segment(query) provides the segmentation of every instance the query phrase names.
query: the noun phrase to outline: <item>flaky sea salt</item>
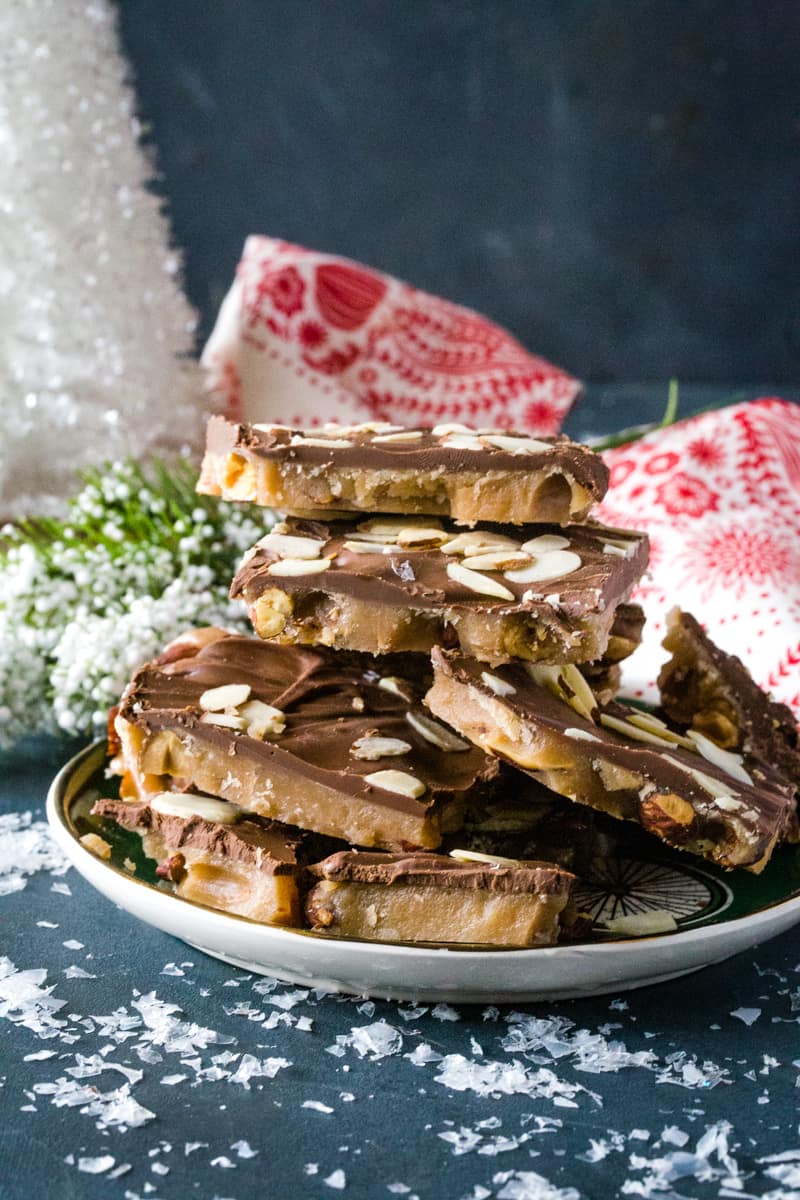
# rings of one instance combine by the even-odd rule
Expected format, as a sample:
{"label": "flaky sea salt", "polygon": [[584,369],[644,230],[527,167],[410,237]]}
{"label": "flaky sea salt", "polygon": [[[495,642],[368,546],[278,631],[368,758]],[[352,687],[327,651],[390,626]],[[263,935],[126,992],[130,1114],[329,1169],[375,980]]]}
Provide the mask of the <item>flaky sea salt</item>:
{"label": "flaky sea salt", "polygon": [[[34,820],[32,812],[20,812],[0,815],[0,897],[22,890],[26,885],[26,878],[42,870],[54,875],[61,875],[68,870],[70,864],[50,836],[46,822]],[[47,925],[56,929],[58,925]]]}
{"label": "flaky sea salt", "polygon": [[343,1190],[346,1186],[346,1177],[345,1172],[341,1169],[335,1169],[330,1175],[323,1179],[323,1183],[330,1188],[337,1190]]}

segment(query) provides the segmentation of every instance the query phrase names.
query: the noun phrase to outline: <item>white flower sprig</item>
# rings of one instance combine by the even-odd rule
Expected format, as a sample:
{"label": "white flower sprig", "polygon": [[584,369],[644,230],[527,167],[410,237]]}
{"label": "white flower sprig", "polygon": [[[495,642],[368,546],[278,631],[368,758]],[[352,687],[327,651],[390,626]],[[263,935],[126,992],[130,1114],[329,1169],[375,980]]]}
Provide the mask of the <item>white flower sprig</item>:
{"label": "white flower sprig", "polygon": [[83,734],[100,731],[134,670],[185,629],[211,623],[244,630],[243,613],[228,597],[229,584],[240,555],[273,524],[269,511],[234,505],[195,495],[196,472],[184,461],[169,465],[156,461],[145,468],[127,460],[84,475],[84,487],[70,503],[66,520],[42,518],[3,528],[0,550],[0,749],[8,749],[26,734],[37,732]]}

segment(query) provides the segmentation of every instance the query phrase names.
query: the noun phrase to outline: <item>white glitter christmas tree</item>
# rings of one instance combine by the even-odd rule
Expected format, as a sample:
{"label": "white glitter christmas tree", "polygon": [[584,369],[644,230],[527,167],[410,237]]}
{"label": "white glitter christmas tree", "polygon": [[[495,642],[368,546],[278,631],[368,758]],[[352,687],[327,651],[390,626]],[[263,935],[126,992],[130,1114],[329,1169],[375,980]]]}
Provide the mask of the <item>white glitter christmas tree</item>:
{"label": "white glitter christmas tree", "polygon": [[102,0],[4,0],[0,4],[0,518],[58,509],[60,497],[75,489],[75,469],[109,459],[199,444],[206,407],[192,360],[194,314],[180,288],[180,257],[169,248],[169,232],[157,198],[145,189],[154,169],[139,141],[140,129],[119,48],[113,10]]}

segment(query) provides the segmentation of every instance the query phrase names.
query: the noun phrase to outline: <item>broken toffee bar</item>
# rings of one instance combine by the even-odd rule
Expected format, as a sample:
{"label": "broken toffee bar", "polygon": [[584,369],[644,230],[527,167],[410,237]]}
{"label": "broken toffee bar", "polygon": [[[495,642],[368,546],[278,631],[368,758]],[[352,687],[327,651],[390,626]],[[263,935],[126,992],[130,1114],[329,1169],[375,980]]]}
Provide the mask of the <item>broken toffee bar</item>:
{"label": "broken toffee bar", "polygon": [[184,899],[262,922],[293,927],[302,925],[301,889],[302,864],[320,851],[320,839],[303,831],[257,816],[245,814],[236,806],[213,797],[173,792],[151,795],[146,801],[99,799],[91,812],[141,836],[144,853],[159,864],[158,874],[174,883],[176,893]]}
{"label": "broken toffee bar", "polygon": [[160,659],[138,671],[123,697],[116,723],[121,743],[120,766],[129,778],[122,786],[138,797],[179,786],[231,801],[244,810],[363,846],[437,848],[444,834],[460,826],[465,802],[498,773],[497,763],[431,717],[419,702],[430,674],[430,663],[407,656],[402,674],[365,656],[275,645],[210,629],[173,644]]}
{"label": "broken toffee bar", "polygon": [[789,819],[793,805],[791,792],[779,777],[757,767],[746,771],[739,756],[718,749],[706,739],[673,733],[657,718],[617,703],[601,706],[576,668],[512,665],[489,671],[476,661],[437,650],[433,654],[435,682],[425,701],[433,712],[482,748],[515,764],[556,792],[618,818],[635,821],[669,845],[693,852],[725,867],[743,867],[758,873],[766,864]]}
{"label": "broken toffee bar", "polygon": [[382,941],[492,944],[496,946],[550,946],[558,941],[561,917],[567,905],[574,878],[569,872],[546,862],[481,861],[478,855],[466,860],[435,854],[381,854],[349,850],[338,852],[309,869],[319,880],[308,895],[304,910],[313,930],[342,936]]}
{"label": "broken toffee bar", "polygon": [[541,439],[500,430],[474,430],[455,424],[413,429],[377,422],[347,426],[327,425],[317,429],[297,430],[278,425],[242,425],[214,416],[208,423],[206,449],[198,491],[226,499],[249,501],[304,516],[330,516],[332,509],[341,512],[426,514],[448,516],[460,524],[472,525],[480,520],[506,523],[553,522],[559,524],[582,520],[596,501],[602,500],[608,485],[608,470],[599,455],[563,436]]}
{"label": "broken toffee bar", "polygon": [[604,656],[618,607],[624,603],[647,565],[648,543],[644,534],[592,525],[513,527],[484,526],[465,532],[437,519],[388,518],[328,523],[291,519],[274,528],[247,553],[231,587],[231,596],[245,598],[258,636],[285,644],[318,644],[379,654],[412,651],[429,653],[435,643],[458,645],[462,651],[490,664],[520,659],[551,663],[596,661]]}

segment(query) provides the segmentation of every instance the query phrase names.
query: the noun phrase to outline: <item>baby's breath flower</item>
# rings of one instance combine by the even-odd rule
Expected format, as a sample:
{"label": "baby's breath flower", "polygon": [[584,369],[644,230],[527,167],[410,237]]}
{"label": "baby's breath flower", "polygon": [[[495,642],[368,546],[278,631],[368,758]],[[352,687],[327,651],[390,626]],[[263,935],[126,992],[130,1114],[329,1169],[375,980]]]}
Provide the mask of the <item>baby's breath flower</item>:
{"label": "baby's breath flower", "polygon": [[82,490],[71,503],[66,522],[43,518],[3,529],[0,556],[0,750],[35,731],[87,734],[102,729],[108,708],[116,703],[132,672],[168,642],[192,626],[214,623],[244,629],[243,612],[228,599],[229,582],[241,553],[273,524],[270,512],[262,510],[255,521],[248,508],[195,496],[195,473],[184,461],[169,466],[155,460],[147,470],[127,460],[86,476]]}

